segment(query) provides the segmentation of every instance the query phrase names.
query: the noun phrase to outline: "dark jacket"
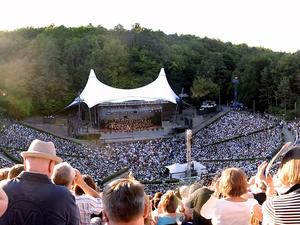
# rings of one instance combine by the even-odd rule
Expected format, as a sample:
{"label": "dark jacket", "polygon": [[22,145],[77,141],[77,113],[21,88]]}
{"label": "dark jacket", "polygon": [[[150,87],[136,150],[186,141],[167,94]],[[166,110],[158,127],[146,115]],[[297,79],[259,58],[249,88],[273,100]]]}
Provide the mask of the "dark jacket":
{"label": "dark jacket", "polygon": [[0,225],[78,225],[80,217],[78,208],[76,205],[74,197],[67,188],[53,184],[49,178],[45,175],[36,173],[27,172],[23,172],[16,178],[7,182],[3,187],[4,190],[8,196],[9,201],[7,210],[4,215],[0,219]]}
{"label": "dark jacket", "polygon": [[186,205],[187,207],[192,208],[193,208],[193,225],[212,225],[211,220],[206,219],[200,215],[200,212],[202,207],[208,200],[213,192],[214,191],[212,191],[205,187],[203,187],[196,190],[196,191],[192,193]]}

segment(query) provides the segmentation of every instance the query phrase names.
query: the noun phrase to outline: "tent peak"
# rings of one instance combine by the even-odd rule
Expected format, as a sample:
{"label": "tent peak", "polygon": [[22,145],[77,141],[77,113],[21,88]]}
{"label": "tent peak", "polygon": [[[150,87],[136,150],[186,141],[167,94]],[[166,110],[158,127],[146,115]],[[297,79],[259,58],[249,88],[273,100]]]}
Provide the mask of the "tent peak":
{"label": "tent peak", "polygon": [[160,76],[166,76],[164,68],[161,68],[159,75]]}
{"label": "tent peak", "polygon": [[89,77],[96,77],[95,73],[93,69],[91,69],[90,72]]}

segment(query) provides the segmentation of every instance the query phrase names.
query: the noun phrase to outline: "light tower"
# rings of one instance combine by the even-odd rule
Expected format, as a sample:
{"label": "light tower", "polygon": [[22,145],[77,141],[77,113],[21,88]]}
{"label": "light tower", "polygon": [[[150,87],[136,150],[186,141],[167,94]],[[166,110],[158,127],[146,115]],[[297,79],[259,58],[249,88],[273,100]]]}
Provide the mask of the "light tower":
{"label": "light tower", "polygon": [[238,86],[239,82],[238,77],[236,77],[232,79],[232,82],[234,86],[234,97],[233,106],[236,107],[239,105],[238,102]]}
{"label": "light tower", "polygon": [[186,132],[186,143],[187,149],[186,153],[187,163],[187,176],[186,176],[189,182],[190,182],[191,176],[191,154],[192,138],[192,131],[191,129],[187,129]]}

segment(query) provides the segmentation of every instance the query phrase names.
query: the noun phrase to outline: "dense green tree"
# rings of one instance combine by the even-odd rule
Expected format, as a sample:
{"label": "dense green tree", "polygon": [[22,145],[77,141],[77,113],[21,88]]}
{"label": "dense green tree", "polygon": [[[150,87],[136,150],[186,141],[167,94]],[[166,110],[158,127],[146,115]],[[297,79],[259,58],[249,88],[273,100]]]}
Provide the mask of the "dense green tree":
{"label": "dense green tree", "polygon": [[218,85],[214,83],[211,79],[200,76],[198,76],[194,81],[192,86],[191,88],[192,96],[197,99],[205,99],[203,98],[212,99],[216,99],[219,93],[220,89]]}
{"label": "dense green tree", "polygon": [[222,102],[230,102],[233,98],[233,87],[230,79],[237,76],[240,80],[239,89],[239,100],[250,108],[254,99],[260,111],[271,111],[279,107],[287,112],[292,109],[295,101],[300,103],[300,51],[293,54],[276,52],[262,48],[249,47],[245,44],[235,45],[229,42],[225,43],[215,39],[202,38],[191,35],[166,34],[161,31],[153,31],[137,23],[128,31],[120,24],[111,30],[98,26],[91,25],[73,28],[52,25],[42,28],[24,28],[10,32],[0,32],[0,90],[4,90],[7,94],[4,101],[2,97],[0,103],[14,116],[19,118],[36,114],[52,114],[64,108],[82,89],[87,81],[90,69],[94,69],[99,79],[106,84],[121,88],[133,88],[148,84],[158,76],[160,69],[164,66],[169,83],[175,92],[179,93],[183,88],[196,99],[214,98],[220,93],[222,97]]}

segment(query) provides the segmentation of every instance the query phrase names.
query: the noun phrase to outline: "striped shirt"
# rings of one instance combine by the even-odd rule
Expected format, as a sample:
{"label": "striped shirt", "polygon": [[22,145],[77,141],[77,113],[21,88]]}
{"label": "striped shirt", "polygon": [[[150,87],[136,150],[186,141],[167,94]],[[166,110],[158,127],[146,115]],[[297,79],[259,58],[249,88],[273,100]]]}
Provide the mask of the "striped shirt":
{"label": "striped shirt", "polygon": [[80,213],[80,225],[90,225],[91,223],[91,215],[94,214],[98,215],[103,209],[102,201],[100,198],[96,198],[83,194],[84,195],[76,196],[75,197],[77,206],[78,206]]}
{"label": "striped shirt", "polygon": [[294,186],[285,194],[281,195],[270,198],[267,199],[263,205],[263,225],[281,225],[285,224],[294,225],[299,225],[300,223],[300,185],[298,184]]}

